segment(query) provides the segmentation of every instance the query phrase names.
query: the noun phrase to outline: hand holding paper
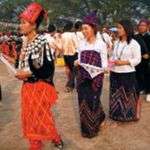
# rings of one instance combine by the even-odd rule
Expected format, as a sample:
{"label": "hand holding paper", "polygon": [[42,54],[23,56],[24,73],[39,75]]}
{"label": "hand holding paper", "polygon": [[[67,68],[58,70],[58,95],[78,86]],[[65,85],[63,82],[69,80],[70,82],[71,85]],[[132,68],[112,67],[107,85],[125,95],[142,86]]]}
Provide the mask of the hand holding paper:
{"label": "hand holding paper", "polygon": [[0,59],[7,67],[13,74],[16,74],[17,72],[13,65],[11,65],[7,59],[1,54],[3,53],[0,53]]}

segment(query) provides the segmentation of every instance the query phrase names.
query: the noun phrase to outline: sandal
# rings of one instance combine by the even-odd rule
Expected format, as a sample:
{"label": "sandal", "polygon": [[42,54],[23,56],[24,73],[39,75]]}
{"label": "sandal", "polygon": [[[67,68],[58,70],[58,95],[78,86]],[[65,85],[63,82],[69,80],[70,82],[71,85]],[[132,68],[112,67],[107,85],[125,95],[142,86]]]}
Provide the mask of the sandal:
{"label": "sandal", "polygon": [[65,92],[67,92],[68,93],[73,91],[73,88],[69,87],[66,87]]}
{"label": "sandal", "polygon": [[54,145],[57,150],[63,150],[64,144],[64,142],[62,140],[58,143],[57,143],[53,141]]}

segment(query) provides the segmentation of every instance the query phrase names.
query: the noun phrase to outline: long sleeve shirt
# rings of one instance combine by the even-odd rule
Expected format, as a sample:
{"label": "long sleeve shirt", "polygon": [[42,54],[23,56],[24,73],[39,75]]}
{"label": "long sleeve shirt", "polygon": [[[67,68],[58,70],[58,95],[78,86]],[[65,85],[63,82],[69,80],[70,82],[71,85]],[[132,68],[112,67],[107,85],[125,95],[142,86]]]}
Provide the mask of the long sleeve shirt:
{"label": "long sleeve shirt", "polygon": [[76,52],[76,43],[74,33],[70,32],[66,32],[62,34],[62,48],[64,55],[68,55],[71,56],[75,54]]}
{"label": "long sleeve shirt", "polygon": [[99,53],[101,57],[102,68],[107,68],[108,64],[107,53],[107,47],[105,43],[100,39],[97,38],[95,42],[91,44],[86,41],[86,39],[85,39],[81,41],[80,42],[78,49],[79,59],[80,62],[80,55],[82,51],[86,51],[91,50],[95,51]]}
{"label": "long sleeve shirt", "polygon": [[114,46],[114,48],[111,60],[116,60],[129,61],[130,63],[129,65],[125,65],[119,66],[113,65],[111,69],[114,72],[121,73],[125,73],[134,72],[135,70],[135,66],[137,66],[141,61],[141,50],[140,46],[137,42],[136,40],[132,39],[128,45],[126,41],[125,42],[117,41],[116,42]]}

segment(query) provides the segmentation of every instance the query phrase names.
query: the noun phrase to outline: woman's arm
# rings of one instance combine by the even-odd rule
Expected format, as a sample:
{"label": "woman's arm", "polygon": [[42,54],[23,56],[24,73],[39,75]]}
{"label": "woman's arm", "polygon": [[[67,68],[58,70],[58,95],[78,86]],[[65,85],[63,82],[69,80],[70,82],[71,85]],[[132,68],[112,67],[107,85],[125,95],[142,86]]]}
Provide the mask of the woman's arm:
{"label": "woman's arm", "polygon": [[115,60],[114,63],[115,65],[120,66],[126,65],[130,65],[134,67],[138,65],[141,61],[141,49],[139,44],[135,41],[134,40],[134,44],[133,42],[130,48],[132,57],[131,58],[127,58],[127,60]]}
{"label": "woman's arm", "polygon": [[26,79],[32,76],[32,73],[30,71],[18,70],[15,76],[17,78],[20,80],[28,80]]}
{"label": "woman's arm", "polygon": [[131,47],[132,54],[132,58],[128,59],[129,62],[131,66],[135,67],[136,66],[141,62],[141,48],[139,44],[135,41]]}
{"label": "woman's arm", "polygon": [[4,54],[1,55],[9,62],[9,63],[14,64],[16,63],[16,59],[12,57],[8,56]]}
{"label": "woman's arm", "polygon": [[100,52],[102,64],[102,68],[106,69],[108,66],[108,58],[107,47],[105,43],[104,42],[101,44],[101,48]]}

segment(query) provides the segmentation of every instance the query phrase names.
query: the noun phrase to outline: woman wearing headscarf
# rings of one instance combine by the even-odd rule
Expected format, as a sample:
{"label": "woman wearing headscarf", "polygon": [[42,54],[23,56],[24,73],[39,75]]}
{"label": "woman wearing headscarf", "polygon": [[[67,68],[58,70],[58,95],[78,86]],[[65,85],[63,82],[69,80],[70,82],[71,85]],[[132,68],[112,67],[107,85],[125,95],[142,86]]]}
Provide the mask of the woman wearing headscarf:
{"label": "woman wearing headscarf", "polygon": [[63,143],[59,134],[55,126],[55,123],[52,114],[51,110],[52,106],[56,103],[57,96],[56,91],[53,85],[53,80],[52,78],[54,70],[54,62],[51,50],[48,43],[43,34],[38,34],[38,29],[43,19],[46,15],[46,13],[42,6],[38,3],[34,2],[27,6],[27,7],[20,15],[20,29],[21,33],[25,35],[27,40],[25,45],[21,51],[19,63],[19,69],[16,75],[17,79],[23,80],[22,90],[21,92],[22,102],[21,106],[22,110],[22,123],[23,133],[24,137],[28,139],[30,145],[29,150],[41,150],[43,144],[41,143],[45,140],[51,140],[59,150],[63,148]]}
{"label": "woman wearing headscarf", "polygon": [[130,21],[126,20],[121,20],[117,25],[117,29],[119,40],[114,44],[114,48],[111,60],[113,63],[110,74],[110,117],[112,120],[119,121],[125,121],[123,122],[139,120],[140,116],[140,111],[139,113],[140,108],[140,104],[138,87],[136,78],[135,73],[135,66],[136,66],[140,63],[141,59],[141,51],[140,46],[133,38],[133,27]]}
{"label": "woman wearing headscarf", "polygon": [[105,117],[105,113],[104,113],[100,99],[101,94],[102,90],[103,82],[104,75],[103,70],[107,68],[107,49],[106,45],[101,39],[97,38],[96,33],[97,35],[97,28],[98,22],[96,14],[96,12],[91,12],[88,16],[84,17],[82,27],[82,32],[85,38],[81,41],[80,41],[78,49],[78,59],[75,63],[77,67],[78,65],[77,85],[77,89],[79,105],[79,110],[81,126],[81,132],[83,137],[91,138],[97,136],[100,128],[101,123],[104,121]]}

